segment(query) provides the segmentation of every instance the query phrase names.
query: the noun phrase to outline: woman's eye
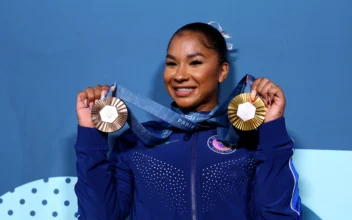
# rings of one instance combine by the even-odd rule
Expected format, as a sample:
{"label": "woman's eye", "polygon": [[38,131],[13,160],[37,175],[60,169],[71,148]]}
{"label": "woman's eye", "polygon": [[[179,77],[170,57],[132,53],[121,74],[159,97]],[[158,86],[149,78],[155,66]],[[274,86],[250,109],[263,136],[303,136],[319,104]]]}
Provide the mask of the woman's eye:
{"label": "woman's eye", "polygon": [[191,65],[198,65],[202,64],[202,62],[198,60],[195,60],[191,62]]}
{"label": "woman's eye", "polygon": [[168,61],[170,62],[166,62],[166,66],[175,66],[177,64],[174,62]]}

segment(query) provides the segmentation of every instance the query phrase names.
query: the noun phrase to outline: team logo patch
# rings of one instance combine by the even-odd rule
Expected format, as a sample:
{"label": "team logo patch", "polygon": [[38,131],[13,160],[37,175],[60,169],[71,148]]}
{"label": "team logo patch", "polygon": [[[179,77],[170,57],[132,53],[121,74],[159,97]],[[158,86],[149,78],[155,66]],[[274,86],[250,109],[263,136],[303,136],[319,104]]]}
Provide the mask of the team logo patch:
{"label": "team logo patch", "polygon": [[217,153],[224,154],[230,154],[235,152],[236,150],[237,149],[233,146],[226,143],[224,143],[219,140],[217,135],[214,135],[209,138],[207,142],[208,147],[213,151]]}

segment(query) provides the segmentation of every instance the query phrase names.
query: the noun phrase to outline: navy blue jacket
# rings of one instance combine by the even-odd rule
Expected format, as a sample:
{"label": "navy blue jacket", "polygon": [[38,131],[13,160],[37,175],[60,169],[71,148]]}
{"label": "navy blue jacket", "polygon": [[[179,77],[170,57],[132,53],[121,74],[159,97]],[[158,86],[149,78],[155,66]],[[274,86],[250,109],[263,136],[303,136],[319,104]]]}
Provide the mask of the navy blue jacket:
{"label": "navy blue jacket", "polygon": [[[99,220],[126,219],[129,215],[131,219],[146,220],[155,219],[159,220],[234,219],[243,220],[247,219],[286,220],[301,219],[300,197],[298,187],[298,175],[292,163],[293,143],[287,132],[284,118],[280,118],[264,124],[256,131],[243,133],[239,142],[236,146],[225,146],[217,142],[216,129],[212,129],[187,133],[180,131],[175,131],[165,143],[152,147],[143,145],[129,129],[120,136],[109,155],[108,135],[100,132],[94,128],[78,127],[77,141],[75,145],[77,160],[77,171],[78,181],[75,186],[75,191],[78,198],[79,220]],[[151,129],[158,125],[154,121],[143,124]]]}

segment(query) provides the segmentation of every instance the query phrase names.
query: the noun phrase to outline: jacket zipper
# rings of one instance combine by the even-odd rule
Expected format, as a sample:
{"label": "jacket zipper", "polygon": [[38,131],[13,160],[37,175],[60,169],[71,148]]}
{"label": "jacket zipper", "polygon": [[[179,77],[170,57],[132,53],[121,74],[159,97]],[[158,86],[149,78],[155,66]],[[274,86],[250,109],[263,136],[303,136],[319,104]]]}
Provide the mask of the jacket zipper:
{"label": "jacket zipper", "polygon": [[196,161],[197,149],[197,134],[196,132],[194,139],[194,141],[192,146],[192,150],[191,167],[191,195],[192,213],[192,220],[196,220],[197,218],[197,209],[196,204],[197,206],[196,199],[196,171],[197,163],[196,165],[197,159]]}

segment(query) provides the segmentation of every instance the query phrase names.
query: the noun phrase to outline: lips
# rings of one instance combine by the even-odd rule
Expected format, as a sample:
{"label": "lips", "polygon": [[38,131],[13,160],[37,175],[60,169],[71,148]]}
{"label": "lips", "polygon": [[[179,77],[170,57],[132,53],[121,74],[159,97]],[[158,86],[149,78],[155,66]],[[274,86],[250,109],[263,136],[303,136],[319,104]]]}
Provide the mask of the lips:
{"label": "lips", "polygon": [[185,97],[189,96],[195,91],[195,87],[176,87],[178,88],[174,88],[175,94],[178,97]]}

